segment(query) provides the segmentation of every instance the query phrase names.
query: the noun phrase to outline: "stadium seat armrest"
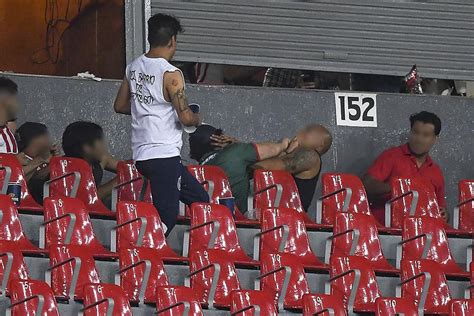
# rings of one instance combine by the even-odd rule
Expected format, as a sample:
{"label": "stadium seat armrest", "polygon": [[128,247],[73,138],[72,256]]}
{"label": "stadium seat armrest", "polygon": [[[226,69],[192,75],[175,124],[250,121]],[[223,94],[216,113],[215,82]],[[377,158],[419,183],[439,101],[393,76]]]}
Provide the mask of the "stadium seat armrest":
{"label": "stadium seat armrest", "polygon": [[66,236],[64,239],[63,244],[70,244],[72,238],[72,234],[77,220],[76,214],[71,213],[67,213],[56,217],[44,222],[40,225],[39,232],[39,247],[43,249],[47,248],[46,247],[45,242],[46,244],[46,226],[51,223],[67,218],[71,218],[70,219],[66,232]]}
{"label": "stadium seat armrest", "polygon": [[259,316],[260,314],[260,310],[261,310],[259,305],[255,304],[251,304],[251,305],[245,307],[231,313],[231,316],[235,316],[245,312],[253,309],[254,311],[253,315],[255,316]]}
{"label": "stadium seat armrest", "polygon": [[278,230],[283,230],[283,234],[281,239],[280,242],[278,252],[283,252],[287,242],[289,234],[289,226],[285,224],[283,224],[260,232],[255,235],[253,245],[254,245],[253,254],[253,259],[257,261],[259,260],[260,252],[260,242],[261,236],[270,232]]}
{"label": "stadium seat armrest", "polygon": [[276,194],[273,207],[277,207],[276,208],[280,207],[281,200],[283,192],[283,186],[280,184],[273,184],[271,185],[254,192],[254,197],[272,189],[276,189]]}
{"label": "stadium seat armrest", "polygon": [[470,284],[470,285],[466,287],[464,294],[464,298],[467,299],[469,299],[474,298],[474,297],[471,297],[471,292],[473,288],[474,290],[474,284]]}
{"label": "stadium seat armrest", "polygon": [[84,312],[97,306],[107,302],[108,303],[107,308],[107,312],[105,316],[111,316],[114,314],[113,313],[115,302],[113,298],[104,298],[90,305],[86,306],[80,311],[79,316],[85,315],[84,314]]}
{"label": "stadium seat armrest", "polygon": [[[116,212],[116,208],[118,201],[118,197],[119,189],[132,184],[138,181],[143,180],[143,177],[139,177],[120,183],[116,185],[112,188],[111,197],[111,210],[114,212]],[[141,191],[140,194],[141,196]]]}
{"label": "stadium seat armrest", "polygon": [[426,241],[424,245],[422,256],[420,259],[426,259],[432,244],[432,234],[428,233],[424,233],[401,241],[397,244],[396,253],[396,268],[400,270],[400,263],[402,259],[402,257],[403,245],[412,241],[425,237]]}
{"label": "stadium seat armrest", "polygon": [[350,295],[347,303],[347,307],[349,312],[352,313],[354,312],[354,305],[356,297],[357,292],[358,292],[361,275],[361,273],[359,269],[352,269],[344,272],[340,274],[330,278],[326,283],[325,286],[325,294],[330,294],[331,292],[331,283],[336,280],[350,274],[354,274],[354,278],[352,286]]}
{"label": "stadium seat armrest", "polygon": [[336,195],[342,192],[346,192],[345,198],[343,204],[342,212],[347,212],[349,208],[352,196],[352,189],[350,188],[342,188],[335,191],[329,193],[320,197],[317,199],[316,212],[316,223],[320,225],[322,221],[323,201],[328,198]]}
{"label": "stadium seat armrest", "polygon": [[53,270],[59,267],[74,261],[74,266],[73,273],[70,284],[69,285],[69,300],[74,300],[76,286],[78,281],[79,274],[81,267],[82,263],[81,258],[77,257],[73,257],[61,262],[57,263],[46,270],[45,275],[45,279],[49,286],[51,286],[52,282],[52,278],[51,274]]}
{"label": "stadium seat armrest", "polygon": [[10,167],[8,166],[0,166],[0,170],[5,170],[5,175],[3,181],[3,183],[1,189],[1,194],[7,194],[8,189],[8,185],[11,179],[12,172]]}
{"label": "stadium seat armrest", "polygon": [[20,305],[32,300],[37,299],[38,301],[35,315],[42,315],[43,309],[44,304],[45,300],[43,295],[37,294],[39,295],[33,295],[16,302],[11,304],[8,309],[6,315],[11,315],[11,311],[13,307]]}
{"label": "stadium seat armrest", "polygon": [[255,290],[261,290],[261,280],[264,278],[279,272],[281,271],[285,271],[285,275],[283,283],[278,298],[278,306],[279,310],[283,311],[284,309],[284,301],[290,280],[292,271],[290,267],[286,266],[282,266],[284,267],[281,267],[265,273],[259,276],[255,279],[255,285],[254,283]]}
{"label": "stadium seat armrest", "polygon": [[312,315],[315,316],[321,315],[327,313],[330,315],[328,316],[334,316],[335,314],[335,312],[333,308],[328,308],[330,307],[326,308],[325,308],[320,311],[317,312]]}
{"label": "stadium seat armrest", "polygon": [[80,182],[81,178],[81,176],[79,172],[70,172],[72,173],[67,173],[65,174],[50,180],[46,181],[43,187],[43,197],[46,198],[50,196],[50,185],[53,183],[66,178],[73,176],[74,178],[73,186],[71,191],[71,195],[70,197],[74,198],[76,197]]}
{"label": "stadium seat armrest", "polygon": [[142,246],[143,241],[144,237],[147,227],[147,221],[146,217],[137,217],[133,219],[132,219],[114,227],[111,232],[111,251],[116,253],[117,249],[117,230],[127,225],[129,225],[135,222],[140,221],[141,223],[139,232],[136,244],[135,246],[139,247]]}
{"label": "stadium seat armrest", "polygon": [[352,237],[351,248],[349,254],[350,256],[354,255],[360,238],[360,231],[357,229],[349,229],[342,232],[333,235],[328,237],[326,240],[325,251],[325,263],[329,265],[329,261],[331,252],[332,244],[332,240],[345,235],[349,233],[352,233]]}
{"label": "stadium seat armrest", "polygon": [[182,305],[183,306],[183,310],[182,315],[186,316],[189,315],[190,307],[191,306],[190,302],[186,301],[182,301],[178,302],[165,308],[159,310],[154,313],[158,315],[164,313],[177,307]]}
{"label": "stadium seat armrest", "polygon": [[385,223],[386,227],[391,227],[391,222],[392,206],[393,202],[394,202],[403,198],[409,195],[413,195],[412,199],[409,212],[409,216],[414,216],[418,203],[419,198],[419,194],[418,192],[414,190],[410,190],[398,196],[392,198],[385,203]]}
{"label": "stadium seat armrest", "polygon": [[189,253],[190,239],[190,235],[191,231],[200,228],[211,225],[213,225],[213,226],[210,238],[208,243],[207,248],[210,249],[214,248],[215,242],[217,238],[218,233],[220,229],[220,223],[216,220],[212,221],[209,221],[192,227],[186,230],[184,234],[183,245],[183,257],[188,257]]}
{"label": "stadium seat armrest", "polygon": [[472,271],[470,271],[470,266],[473,259],[474,244],[469,244],[467,248],[466,260],[467,268],[466,270],[471,272],[472,274]]}
{"label": "stadium seat armrest", "polygon": [[138,266],[143,265],[145,266],[145,268],[139,294],[139,303],[144,305],[144,301],[145,293],[148,283],[150,277],[151,269],[151,261],[149,260],[141,260],[139,261],[134,263],[130,265],[119,270],[115,275],[115,283],[116,285],[120,285],[120,275],[125,272],[130,270]]}
{"label": "stadium seat armrest", "polygon": [[214,271],[211,285],[208,297],[208,303],[209,309],[214,309],[214,299],[217,286],[220,275],[221,268],[219,263],[214,263],[209,265],[208,265],[192,272],[185,277],[185,286],[190,287],[191,283],[191,277],[211,268],[214,268]]}
{"label": "stadium seat armrest", "polygon": [[212,201],[212,198],[215,190],[215,186],[214,181],[210,180],[206,180],[201,182],[201,185],[207,184],[208,185],[208,189],[207,192],[209,197],[209,201]]}
{"label": "stadium seat armrest", "polygon": [[474,197],[472,197],[468,199],[460,202],[460,203],[457,204],[453,211],[453,226],[455,229],[459,229],[460,221],[460,207],[469,203],[474,202]]}
{"label": "stadium seat armrest", "polygon": [[4,266],[3,276],[1,284],[1,289],[0,297],[6,297],[6,290],[8,283],[12,267],[13,259],[13,254],[10,252],[3,252],[5,253],[0,253],[0,257],[6,257],[7,261],[5,265]]}
{"label": "stadium seat armrest", "polygon": [[402,297],[402,286],[419,278],[424,277],[424,282],[420,299],[419,300],[418,309],[419,315],[424,315],[424,308],[429,290],[430,285],[431,281],[431,274],[428,272],[425,272],[418,274],[404,280],[396,286],[396,297]]}

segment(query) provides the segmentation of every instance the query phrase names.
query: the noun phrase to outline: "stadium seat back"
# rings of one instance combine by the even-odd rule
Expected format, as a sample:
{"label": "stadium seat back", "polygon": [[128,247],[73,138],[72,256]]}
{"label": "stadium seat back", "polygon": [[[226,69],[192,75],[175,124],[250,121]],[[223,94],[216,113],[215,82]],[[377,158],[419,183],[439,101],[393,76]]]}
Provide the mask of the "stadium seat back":
{"label": "stadium seat back", "polygon": [[[136,264],[136,266],[128,270],[121,273],[121,285],[130,301],[139,301],[140,292],[143,282],[147,282],[144,297],[145,302],[156,302],[156,289],[160,286],[168,286],[168,278],[163,263],[157,250],[143,247],[138,247],[136,248],[124,248],[120,249],[120,268],[121,270]],[[146,269],[146,261],[150,262],[150,269],[148,279],[148,281],[145,281]]]}
{"label": "stadium seat back", "polygon": [[343,210],[347,192],[344,189],[350,188],[352,193],[347,212],[352,213],[371,214],[369,206],[367,194],[360,178],[352,174],[336,173],[325,173],[322,177],[322,195],[324,196],[340,190],[340,192],[323,200],[322,203],[322,224],[334,224],[335,215]]}
{"label": "stadium seat back", "polygon": [[269,293],[263,291],[253,290],[242,290],[238,291],[233,291],[231,295],[231,303],[230,312],[233,313],[240,311],[248,307],[253,306],[258,306],[260,314],[255,313],[255,308],[253,309],[246,310],[238,314],[242,316],[267,315],[278,315],[278,311],[275,303],[274,296]]}
{"label": "stadium seat back", "polygon": [[403,298],[397,298],[378,298],[376,301],[376,307],[375,316],[392,316],[396,315],[413,316],[419,316],[418,312],[417,307],[411,299]]}
{"label": "stadium seat back", "polygon": [[[240,290],[240,284],[234,264],[227,256],[225,251],[214,249],[209,250],[200,250],[191,254],[190,259],[190,271],[192,272],[208,266],[212,264],[220,264],[220,272],[215,293],[214,302],[215,306],[230,307],[231,303],[231,299],[230,295],[233,290]],[[201,303],[208,303],[212,283],[214,280],[215,267],[212,267],[191,277],[191,287],[195,292]]]}
{"label": "stadium seat back", "polygon": [[[423,180],[418,178],[402,178],[398,179],[394,179],[391,184],[392,190],[392,197],[400,196],[408,192],[413,191],[418,192],[418,201],[415,213],[413,216],[418,217],[425,216],[437,218],[442,218],[440,213],[436,195],[431,185],[427,183]],[[402,228],[404,218],[409,216],[411,205],[413,198],[413,194],[409,194],[392,203],[391,223],[391,227],[398,228]]]}
{"label": "stadium seat back", "polygon": [[[117,179],[119,184],[139,178],[143,177],[138,171],[133,161],[120,161],[117,165]],[[118,193],[118,201],[139,201],[140,196],[143,184],[143,180],[137,180],[129,185],[119,188]],[[150,185],[147,186],[145,193],[143,202],[151,203],[152,202]]]}
{"label": "stadium seat back", "polygon": [[22,254],[20,250],[15,247],[11,246],[9,247],[1,247],[0,254],[0,280],[3,280],[5,278],[5,274],[7,267],[9,259],[10,261],[8,254],[11,255],[11,262],[10,273],[8,277],[7,284],[7,293],[10,287],[10,283],[20,280],[26,280],[30,279],[30,276]]}
{"label": "stadium seat back", "polygon": [[[42,316],[59,316],[58,306],[51,288],[44,281],[36,280],[21,280],[11,283],[10,296],[12,304],[40,295],[44,298],[44,304],[41,313]],[[38,298],[33,298],[14,306],[12,309],[12,315],[31,316],[37,316],[36,311],[38,307]]]}
{"label": "stadium seat back", "polygon": [[[474,200],[464,204],[459,207],[459,229],[465,231],[474,232]],[[459,203],[470,200],[474,198],[474,180],[462,180],[458,183],[459,193]]]}
{"label": "stadium seat back", "polygon": [[44,218],[45,222],[55,219],[67,214],[72,214],[75,218],[75,223],[71,217],[65,217],[61,219],[53,221],[45,226],[45,244],[46,248],[53,245],[57,245],[66,244],[66,238],[69,225],[74,222],[71,238],[69,244],[76,245],[81,245],[85,251],[90,252],[95,255],[105,254],[109,253],[100,242],[94,233],[92,224],[90,220],[89,215],[82,201],[76,198],[60,197],[58,198],[46,198],[44,201]]}
{"label": "stadium seat back", "polygon": [[450,307],[450,315],[453,316],[465,316],[474,315],[474,298],[469,298],[471,299],[453,300]]}
{"label": "stadium seat back", "polygon": [[303,296],[303,316],[312,316],[316,314],[316,313],[320,313],[324,310],[332,310],[335,314],[331,314],[327,312],[321,314],[324,315],[343,316],[347,316],[347,312],[342,301],[342,298],[334,295],[320,294],[307,294]]}
{"label": "stadium seat back", "polygon": [[[289,279],[288,287],[284,299],[284,304],[285,308],[292,308],[301,309],[303,304],[302,299],[305,294],[310,293],[310,290],[304,269],[304,265],[301,263],[299,258],[290,254],[283,253],[277,254],[268,254],[262,254],[260,261],[261,263],[261,275],[283,267],[289,267],[291,270],[291,275]],[[281,270],[266,277],[261,280],[261,290],[273,294],[275,301],[277,301],[282,290],[286,274],[286,270]]]}
{"label": "stadium seat back", "polygon": [[[70,173],[77,172],[81,175],[76,197],[84,203],[88,211],[98,214],[109,215],[113,214],[103,203],[99,197],[97,191],[97,189],[90,165],[84,160],[76,158],[60,157],[53,157],[50,161],[50,178],[53,179]],[[69,176],[50,184],[50,197],[71,197],[74,181],[74,176]]]}
{"label": "stadium seat back", "polygon": [[[27,184],[26,178],[24,174],[22,166],[14,154],[6,154],[0,153],[0,167],[5,166],[10,167],[11,171],[10,183],[16,183],[21,185],[21,197],[20,204],[19,208],[27,210],[40,211],[42,208],[33,198],[30,193]],[[3,184],[5,177],[5,170],[0,170],[0,184]]]}
{"label": "stadium seat back", "polygon": [[[354,310],[362,312],[375,312],[375,302],[378,297],[381,297],[381,293],[377,281],[375,274],[369,262],[365,258],[356,256],[350,256],[346,257],[331,257],[331,269],[330,273],[331,277],[335,277],[351,270],[356,270],[360,271],[360,279],[355,297],[354,306]],[[350,273],[335,280],[331,284],[332,294],[343,297],[344,306],[348,306],[349,298],[356,279],[355,273]]]}
{"label": "stadium seat back", "polygon": [[[159,310],[169,307],[182,302],[188,302],[190,306],[189,312],[189,316],[203,316],[202,308],[196,295],[194,290],[190,288],[182,286],[163,286],[156,289],[157,294],[156,305]],[[177,305],[177,306],[167,311],[160,313],[160,315],[167,316],[179,316],[183,315],[184,309],[184,305]]]}
{"label": "stadium seat back", "polygon": [[131,307],[123,289],[119,286],[111,284],[100,283],[102,284],[88,284],[84,286],[84,306],[86,307],[103,300],[104,302],[89,309],[84,312],[84,316],[108,315],[109,303],[104,300],[110,299],[113,301],[113,307],[112,316],[133,316]]}
{"label": "stadium seat back", "polygon": [[[100,283],[99,275],[95,265],[95,261],[91,253],[84,251],[83,247],[79,245],[59,245],[59,246],[50,246],[50,266],[52,267],[60,263],[62,263],[72,258],[80,258],[80,268],[78,274],[77,283],[75,287],[75,295],[74,299],[82,299],[84,296],[84,285],[91,283],[95,284]],[[72,284],[75,267],[78,261],[76,260],[61,265],[51,271],[51,287],[55,295],[60,297],[73,299],[69,294]]]}

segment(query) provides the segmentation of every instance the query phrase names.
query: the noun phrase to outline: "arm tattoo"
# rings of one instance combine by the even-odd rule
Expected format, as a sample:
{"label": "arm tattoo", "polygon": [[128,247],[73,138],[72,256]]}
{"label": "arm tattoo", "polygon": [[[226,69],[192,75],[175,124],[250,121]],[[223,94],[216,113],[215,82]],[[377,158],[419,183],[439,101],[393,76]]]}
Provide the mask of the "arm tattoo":
{"label": "arm tattoo", "polygon": [[190,110],[188,106],[187,98],[183,86],[183,88],[177,90],[173,96],[173,100],[177,106],[177,109],[180,113],[183,112]]}
{"label": "arm tattoo", "polygon": [[298,173],[309,170],[315,165],[316,161],[316,153],[310,150],[301,148],[296,150],[291,154],[283,157],[283,161],[285,165],[285,169],[291,173]]}

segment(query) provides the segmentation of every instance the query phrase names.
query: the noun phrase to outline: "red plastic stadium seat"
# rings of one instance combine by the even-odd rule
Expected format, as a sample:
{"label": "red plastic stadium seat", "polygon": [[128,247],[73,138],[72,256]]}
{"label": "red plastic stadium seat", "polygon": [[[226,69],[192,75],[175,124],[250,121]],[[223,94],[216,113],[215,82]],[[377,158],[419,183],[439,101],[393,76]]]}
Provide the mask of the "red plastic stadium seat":
{"label": "red plastic stadium seat", "polygon": [[233,291],[231,294],[231,305],[230,310],[231,314],[236,315],[243,316],[266,315],[278,315],[278,311],[275,302],[274,297],[268,293],[263,291],[251,290],[242,290],[238,291]]}
{"label": "red plastic stadium seat", "polygon": [[184,314],[185,309],[189,311],[188,316],[204,316],[199,302],[197,298],[194,290],[188,287],[180,286],[166,286],[164,287],[158,287],[156,290],[157,294],[156,305],[158,311],[158,315],[163,316],[180,316]]}
{"label": "red plastic stadium seat", "polygon": [[[372,313],[376,310],[375,302],[381,295],[375,275],[368,260],[362,257],[354,256],[346,257],[331,257],[331,295],[342,296],[344,304],[350,312],[354,311],[359,312],[368,312]],[[351,295],[354,290],[356,295]]]}
{"label": "red plastic stadium seat", "polygon": [[[188,165],[188,170],[204,187],[209,194],[211,203],[219,204],[219,198],[226,198],[233,197],[229,181],[225,173],[220,167],[214,166],[210,166]],[[235,208],[235,217],[236,221],[250,222],[240,211],[236,205]]]}
{"label": "red plastic stadium seat", "polygon": [[[375,271],[385,273],[398,273],[399,271],[388,262],[383,253],[377,227],[377,221],[373,216],[369,215],[354,213],[338,213],[335,218],[335,223],[332,235],[328,240],[326,253],[331,245],[331,256],[344,257],[351,255],[360,256],[366,258]],[[325,263],[329,263],[328,257]]]}
{"label": "red plastic stadium seat", "polygon": [[303,316],[312,316],[316,314],[321,315],[343,316],[347,316],[347,312],[343,305],[342,298],[334,295],[320,294],[307,294],[303,296]]}
{"label": "red plastic stadium seat", "polygon": [[44,248],[48,248],[53,245],[80,245],[84,251],[98,257],[114,257],[117,255],[104,248],[94,233],[92,225],[87,211],[81,200],[74,198],[63,197],[61,198],[46,198],[44,201],[44,222],[41,227],[40,240],[40,246]]}
{"label": "red plastic stadium seat", "polygon": [[474,315],[474,297],[469,299],[454,300],[451,302],[450,311],[450,316],[470,316]]}
{"label": "red plastic stadium seat", "polygon": [[116,251],[116,249],[140,247],[152,248],[158,250],[159,255],[164,261],[171,260],[184,260],[184,258],[176,254],[167,244],[163,229],[161,220],[158,213],[152,204],[142,202],[122,201],[117,204],[117,226],[114,231],[116,238],[112,237],[112,251]]}
{"label": "red plastic stadium seat", "polygon": [[307,224],[314,224],[314,222],[308,215],[303,208],[298,189],[292,175],[290,173],[283,171],[277,171],[255,170],[254,175],[254,208],[260,210],[268,208],[277,207],[292,208],[303,214],[304,222]]}
{"label": "red plastic stadium seat", "polygon": [[[50,316],[59,316],[58,306],[52,291],[48,284],[42,281],[36,280],[24,280],[11,283],[10,292],[10,296],[12,304],[11,307],[11,315],[20,315],[31,316],[35,315]],[[43,303],[41,307],[40,301]]]}
{"label": "red plastic stadium seat", "polygon": [[199,250],[191,254],[190,259],[190,274],[185,281],[185,285],[191,287],[196,294],[201,304],[208,304],[211,308],[218,307],[229,308],[231,304],[231,299],[230,295],[233,290],[240,290],[240,284],[235,267],[232,261],[227,259],[225,251],[214,249],[208,250]]}
{"label": "red plastic stadium seat", "polygon": [[[135,164],[131,161],[120,161],[117,165],[117,201],[141,201],[149,203],[152,203],[151,193],[149,184],[148,183],[144,192],[142,192],[144,181],[141,175],[136,168]],[[114,203],[111,207],[115,207]]]}
{"label": "red plastic stadium seat", "polygon": [[398,263],[402,259],[410,260],[429,259],[438,263],[441,269],[445,274],[458,277],[469,277],[469,273],[463,270],[456,262],[450,250],[447,236],[444,229],[444,221],[440,219],[425,217],[414,217],[412,218],[405,218],[401,244],[398,252],[401,253],[401,258],[397,258]]}
{"label": "red plastic stadium seat", "polygon": [[[310,245],[304,221],[304,214],[293,209],[285,208],[275,208],[273,209],[263,209],[261,212],[261,231],[256,237],[254,243],[254,249],[258,250],[257,245],[260,245],[260,258],[262,254],[283,252],[295,255],[298,259],[305,267],[317,269],[328,267],[322,262],[318,258],[312,251]],[[258,260],[259,256],[258,253],[254,253],[254,259]]]}
{"label": "red plastic stadium seat", "polygon": [[[30,279],[29,273],[22,254],[21,251],[14,247],[3,247],[0,251],[0,281],[2,286],[0,289],[0,293],[4,294],[9,292],[10,287],[10,283],[20,280],[26,280]],[[2,287],[6,286],[6,289]]]}
{"label": "red plastic stadium seat", "polygon": [[[88,284],[84,286],[84,316],[112,315],[113,316],[133,316],[132,311],[128,300],[122,288],[116,285],[103,283],[101,284]],[[109,315],[109,309],[112,309],[112,313]]]}
{"label": "red plastic stadium seat", "polygon": [[375,316],[393,316],[397,315],[412,316],[419,316],[417,308],[412,299],[406,298],[398,298],[392,297],[394,298],[378,298],[376,301],[376,307]]}
{"label": "red plastic stadium seat", "polygon": [[[17,183],[21,185],[21,197],[19,209],[28,211],[37,212],[41,212],[42,208],[33,198],[29,192],[25,176],[23,170],[22,166],[14,154],[0,154],[0,183],[3,186],[8,185],[8,183]],[[5,168],[6,167],[10,168],[10,173],[9,178]],[[6,194],[6,191],[1,193]]]}
{"label": "red plastic stadium seat", "polygon": [[10,197],[6,195],[0,195],[0,213],[1,217],[0,228],[0,248],[5,247],[13,247],[27,253],[44,253],[45,251],[40,249],[32,244],[27,238],[23,230],[22,224],[21,224],[16,207]]}
{"label": "red plastic stadium seat", "polygon": [[93,256],[84,250],[81,246],[75,245],[63,245],[59,246],[50,246],[50,267],[46,280],[50,284],[55,296],[67,299],[83,299],[84,295],[84,285],[91,283],[98,284],[100,280]]}
{"label": "red plastic stadium seat", "polygon": [[226,251],[229,259],[239,264],[256,264],[256,262],[247,256],[247,255],[240,245],[234,220],[229,209],[222,205],[202,203],[194,203],[191,207],[191,228],[186,232],[184,237],[185,243],[183,256],[187,257],[189,254],[202,249],[220,249]]}
{"label": "red plastic stadium seat", "polygon": [[53,157],[50,161],[50,176],[51,180],[48,181],[49,185],[49,195],[46,194],[45,197],[76,197],[84,203],[87,209],[91,214],[110,217],[114,217],[115,213],[109,210],[102,202],[98,195],[91,167],[86,161],[77,158],[57,157]]}
{"label": "red plastic stadium seat", "polygon": [[458,185],[459,191],[459,202],[454,211],[454,228],[460,230],[469,232],[474,233],[474,180],[461,180]]}
{"label": "red plastic stadium seat", "polygon": [[158,251],[154,249],[140,247],[127,249],[125,248],[120,249],[120,286],[124,289],[129,300],[142,303],[155,303],[157,295],[156,291],[159,286],[169,286],[168,278]]}
{"label": "red plastic stadium seat", "polygon": [[299,258],[287,253],[279,254],[263,254],[261,257],[261,275],[257,280],[256,288],[268,293],[272,293],[274,299],[277,303],[280,311],[285,308],[292,309],[301,309],[303,305],[303,295],[310,293],[309,285],[305,274],[304,267],[301,263]]}

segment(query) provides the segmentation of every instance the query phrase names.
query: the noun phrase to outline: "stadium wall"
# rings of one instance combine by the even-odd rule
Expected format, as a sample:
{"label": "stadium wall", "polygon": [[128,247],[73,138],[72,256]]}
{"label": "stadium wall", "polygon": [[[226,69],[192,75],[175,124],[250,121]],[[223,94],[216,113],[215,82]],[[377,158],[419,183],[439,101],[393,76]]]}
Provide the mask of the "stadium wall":
{"label": "stadium wall", "polygon": [[[334,143],[331,150],[323,159],[323,172],[334,171],[354,173],[361,176],[374,159],[382,150],[406,141],[409,129],[408,115],[418,111],[429,110],[439,115],[443,123],[440,140],[433,150],[432,157],[440,164],[446,176],[448,204],[451,210],[457,201],[457,181],[464,178],[474,178],[473,162],[474,158],[474,99],[470,98],[392,94],[381,93],[377,95],[378,128],[365,128],[337,126],[335,116],[334,93],[327,91],[318,91],[241,87],[189,85],[188,89],[189,101],[200,103],[205,122],[223,128],[226,132],[235,136],[244,141],[276,140],[284,136],[291,136],[301,127],[308,123],[319,122],[329,127],[334,135]],[[102,125],[109,139],[111,152],[119,158],[131,158],[129,117],[115,114],[112,106],[120,81],[106,80],[99,82],[61,77],[15,75],[6,74],[18,83],[23,107],[22,112],[19,116],[19,123],[26,121],[39,121],[48,125],[54,138],[59,140],[66,125],[75,120],[91,120]],[[183,151],[183,159],[189,164],[187,143]]]}

